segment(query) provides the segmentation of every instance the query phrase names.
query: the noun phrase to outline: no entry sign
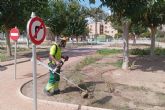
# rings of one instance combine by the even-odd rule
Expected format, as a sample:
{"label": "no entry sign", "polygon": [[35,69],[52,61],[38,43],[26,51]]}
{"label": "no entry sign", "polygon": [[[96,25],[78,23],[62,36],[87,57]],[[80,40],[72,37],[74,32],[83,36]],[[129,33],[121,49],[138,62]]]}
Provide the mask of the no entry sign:
{"label": "no entry sign", "polygon": [[36,16],[36,17],[31,18],[28,22],[27,27],[27,32],[30,39],[33,43],[37,45],[41,44],[44,40],[46,35],[46,28],[44,23],[42,19]]}
{"label": "no entry sign", "polygon": [[14,28],[13,27],[10,31],[10,34],[9,35],[12,40],[17,41],[20,35],[19,31],[17,27]]}

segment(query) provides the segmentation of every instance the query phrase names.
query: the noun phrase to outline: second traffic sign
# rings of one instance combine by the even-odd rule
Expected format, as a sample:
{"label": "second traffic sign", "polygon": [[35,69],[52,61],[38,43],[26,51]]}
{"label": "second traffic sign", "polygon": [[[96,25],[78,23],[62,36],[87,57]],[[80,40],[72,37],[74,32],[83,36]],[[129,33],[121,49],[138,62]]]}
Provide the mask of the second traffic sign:
{"label": "second traffic sign", "polygon": [[15,41],[17,41],[20,35],[19,31],[17,27],[13,28],[10,30],[10,38]]}

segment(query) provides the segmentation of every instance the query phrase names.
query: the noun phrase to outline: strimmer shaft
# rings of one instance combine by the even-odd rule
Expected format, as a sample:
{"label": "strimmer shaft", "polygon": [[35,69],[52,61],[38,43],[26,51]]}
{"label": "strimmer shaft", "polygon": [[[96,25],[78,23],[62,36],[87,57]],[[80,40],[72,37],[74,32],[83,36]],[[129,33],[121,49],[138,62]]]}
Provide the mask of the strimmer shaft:
{"label": "strimmer shaft", "polygon": [[63,79],[67,81],[71,84],[75,86],[84,92],[85,92],[87,91],[83,89],[76,84],[65,77],[58,73],[56,71],[57,68],[53,69],[39,60],[37,60],[38,62],[38,64],[40,64],[50,70],[62,77]]}

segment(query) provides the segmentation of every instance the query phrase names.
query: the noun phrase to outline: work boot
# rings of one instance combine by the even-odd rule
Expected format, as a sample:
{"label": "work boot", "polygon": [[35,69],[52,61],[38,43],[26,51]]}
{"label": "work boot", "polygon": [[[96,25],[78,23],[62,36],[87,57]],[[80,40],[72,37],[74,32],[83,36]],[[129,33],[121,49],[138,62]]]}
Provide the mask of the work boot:
{"label": "work boot", "polygon": [[55,95],[60,94],[60,90],[58,89],[59,90],[47,91],[45,88],[44,90],[44,94],[45,92],[48,96],[52,96]]}
{"label": "work boot", "polygon": [[60,89],[54,91],[54,95],[59,94],[60,94]]}
{"label": "work boot", "polygon": [[53,93],[50,92],[45,89],[44,88],[44,93],[49,96],[53,96]]}

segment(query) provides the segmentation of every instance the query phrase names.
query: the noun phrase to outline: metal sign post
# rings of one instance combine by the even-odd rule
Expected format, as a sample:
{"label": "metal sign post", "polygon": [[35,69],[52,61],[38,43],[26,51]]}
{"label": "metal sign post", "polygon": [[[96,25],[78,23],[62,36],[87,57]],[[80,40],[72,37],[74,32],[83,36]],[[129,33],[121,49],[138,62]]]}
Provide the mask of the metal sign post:
{"label": "metal sign post", "polygon": [[32,63],[33,67],[32,67],[33,69],[33,110],[37,110],[37,73],[36,58],[36,45],[40,45],[44,40],[46,35],[46,28],[44,23],[42,19],[34,15],[36,14],[33,12],[32,11],[31,18],[28,22],[27,27],[27,31],[29,38],[32,42],[33,43],[32,48],[32,59],[33,65]]}
{"label": "metal sign post", "polygon": [[34,108],[32,109],[37,110],[37,74],[36,76],[37,72],[36,69],[37,71],[36,60],[36,46],[34,43],[32,46],[32,59],[33,65],[32,63],[33,67],[33,106]]}
{"label": "metal sign post", "polygon": [[17,41],[20,35],[19,30],[16,26],[14,29],[13,27],[10,31],[10,37],[13,41],[14,39],[15,45],[15,56],[14,57],[15,61],[14,65],[15,67],[14,76],[14,80],[16,80],[16,71],[17,57],[16,56],[17,52],[16,54],[17,50],[16,52],[17,45]]}
{"label": "metal sign post", "polygon": [[15,41],[15,67],[14,78],[16,81],[16,71],[17,67],[16,69],[17,61],[17,41]]}

